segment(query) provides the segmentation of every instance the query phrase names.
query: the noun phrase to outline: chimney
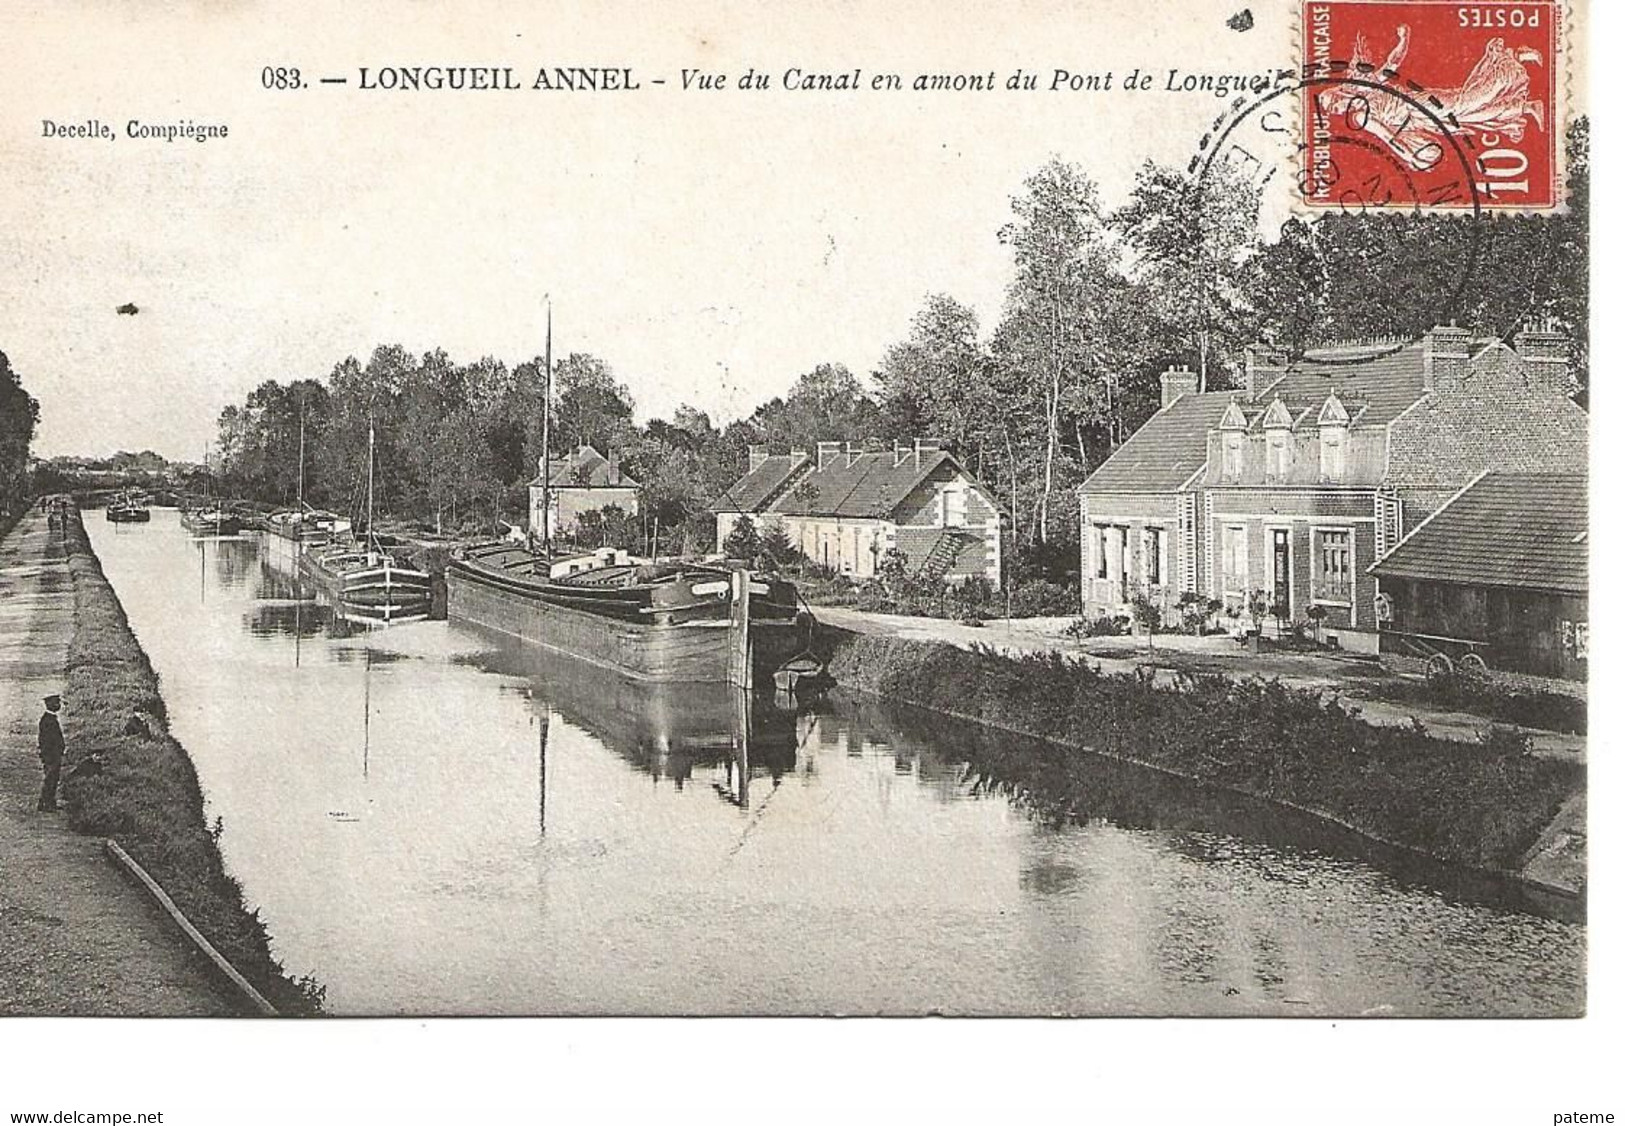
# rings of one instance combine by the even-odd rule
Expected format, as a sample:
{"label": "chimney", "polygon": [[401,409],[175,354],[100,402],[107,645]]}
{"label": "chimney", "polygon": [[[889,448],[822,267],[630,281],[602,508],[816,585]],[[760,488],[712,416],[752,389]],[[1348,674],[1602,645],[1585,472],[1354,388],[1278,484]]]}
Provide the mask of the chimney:
{"label": "chimney", "polygon": [[748,471],[753,472],[762,466],[768,458],[768,446],[764,444],[751,444],[747,446],[748,454]]}
{"label": "chimney", "polygon": [[1200,377],[1183,364],[1178,367],[1171,366],[1161,374],[1161,406],[1165,408],[1181,395],[1197,393]]}
{"label": "chimney", "polygon": [[1556,329],[1555,323],[1548,319],[1535,326],[1525,328],[1514,336],[1514,349],[1523,363],[1530,382],[1534,385],[1570,396],[1575,390],[1569,354],[1569,338]]}
{"label": "chimney", "polygon": [[1280,350],[1262,342],[1247,344],[1244,350],[1245,364],[1245,379],[1244,394],[1247,401],[1252,402],[1267,388],[1285,374],[1287,364],[1285,356]]}
{"label": "chimney", "polygon": [[607,482],[612,485],[618,485],[621,480],[618,458],[618,452],[612,448],[609,452],[608,457]]}
{"label": "chimney", "polygon": [[1423,385],[1427,391],[1459,389],[1468,369],[1470,333],[1465,329],[1452,324],[1448,326],[1435,326],[1423,336]]}
{"label": "chimney", "polygon": [[821,471],[836,458],[841,455],[843,444],[838,441],[821,441],[817,443],[817,459],[816,470]]}

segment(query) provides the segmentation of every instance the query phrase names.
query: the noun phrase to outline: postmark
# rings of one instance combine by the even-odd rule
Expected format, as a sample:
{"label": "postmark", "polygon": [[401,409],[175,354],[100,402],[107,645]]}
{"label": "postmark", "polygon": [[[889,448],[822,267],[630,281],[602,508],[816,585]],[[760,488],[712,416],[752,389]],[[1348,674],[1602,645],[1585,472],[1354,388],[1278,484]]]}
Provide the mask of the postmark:
{"label": "postmark", "polygon": [[[1462,198],[1453,206],[1441,285],[1420,287],[1407,295],[1383,329],[1383,341],[1347,360],[1328,358],[1325,364],[1361,363],[1378,354],[1401,350],[1434,324],[1452,323],[1467,313],[1465,296],[1472,290],[1492,224],[1474,175],[1473,142],[1397,75],[1357,74],[1347,67],[1317,78],[1282,70],[1271,88],[1253,98],[1235,100],[1200,139],[1189,167],[1193,189],[1192,207],[1204,207],[1209,192],[1223,193],[1222,181],[1245,183],[1263,198],[1279,197],[1284,184],[1289,214],[1300,220],[1302,272],[1329,287],[1328,300],[1338,300],[1336,293],[1366,288],[1381,262],[1405,258],[1417,239],[1439,239],[1432,213],[1458,192]],[[1367,99],[1391,99],[1437,131],[1442,152],[1430,178],[1366,132],[1338,132],[1321,138],[1321,152],[1295,127],[1295,109],[1324,91],[1356,90]],[[1318,235],[1323,223],[1360,222],[1362,235],[1358,254]],[[1316,198],[1326,201],[1322,206],[1307,206]]]}
{"label": "postmark", "polygon": [[[1552,210],[1562,205],[1562,7],[1551,0],[1490,0],[1481,4],[1433,0],[1316,0],[1305,4],[1302,15],[1303,77],[1300,114],[1304,184],[1300,204],[1311,209],[1345,208],[1348,186],[1379,177],[1400,192],[1393,201],[1441,210]],[[1451,149],[1466,149],[1466,169]]]}

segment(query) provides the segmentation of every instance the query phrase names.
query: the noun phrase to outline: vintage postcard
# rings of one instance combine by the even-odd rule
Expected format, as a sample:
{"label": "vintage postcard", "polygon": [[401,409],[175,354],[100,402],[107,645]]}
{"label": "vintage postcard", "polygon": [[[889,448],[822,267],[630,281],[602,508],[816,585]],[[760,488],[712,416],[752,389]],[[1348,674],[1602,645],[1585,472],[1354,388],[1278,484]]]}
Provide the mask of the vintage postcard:
{"label": "vintage postcard", "polygon": [[83,0],[0,12],[0,240],[10,282],[0,311],[0,1011],[9,1016],[512,1016],[1581,1017],[1587,1013],[1590,288],[1587,8],[1558,0],[1205,0],[903,4],[170,3],[128,7]]}

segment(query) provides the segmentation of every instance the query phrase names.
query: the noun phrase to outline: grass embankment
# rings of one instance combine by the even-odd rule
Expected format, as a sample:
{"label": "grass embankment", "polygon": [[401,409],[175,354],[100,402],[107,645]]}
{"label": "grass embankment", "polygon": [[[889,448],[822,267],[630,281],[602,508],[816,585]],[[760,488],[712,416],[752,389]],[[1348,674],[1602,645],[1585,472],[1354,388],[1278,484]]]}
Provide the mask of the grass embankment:
{"label": "grass embankment", "polygon": [[[1259,680],[1238,682],[1219,675],[1181,674],[1178,687],[1160,686],[1141,674],[1104,675],[1054,654],[1014,657],[938,644],[844,634],[833,642],[830,670],[839,684],[1072,747],[1091,750],[1309,812],[1381,841],[1418,851],[1443,861],[1496,871],[1513,871],[1567,798],[1584,787],[1584,767],[1574,762],[1538,758],[1509,743],[1480,746],[1442,741],[1415,729],[1374,726],[1317,693]],[[1052,814],[1062,816],[1089,808],[1088,775],[1077,756],[1062,755],[1021,767],[1029,799]]]}
{"label": "grass embankment", "polygon": [[206,826],[202,793],[189,755],[167,731],[158,677],[128,624],[123,608],[88,544],[81,521],[75,513],[68,518],[65,535],[74,592],[75,628],[68,655],[65,697],[69,707],[68,773],[95,759],[101,771],[68,778],[63,787],[71,827],[82,832],[116,839],[162,886],[210,942],[284,1015],[310,1015],[320,1012],[322,990],[311,979],[291,980],[270,952],[267,931],[257,914],[246,907],[240,884],[226,872],[217,841]]}

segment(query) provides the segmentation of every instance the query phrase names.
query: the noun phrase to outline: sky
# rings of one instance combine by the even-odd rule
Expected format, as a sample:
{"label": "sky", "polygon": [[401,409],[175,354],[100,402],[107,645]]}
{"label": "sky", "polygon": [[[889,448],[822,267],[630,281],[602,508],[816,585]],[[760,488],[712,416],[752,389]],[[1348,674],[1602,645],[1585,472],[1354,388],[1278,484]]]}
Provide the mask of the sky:
{"label": "sky", "polygon": [[[171,457],[198,458],[221,410],[264,380],[323,377],[342,359],[387,343],[518,363],[542,352],[544,301],[553,299],[555,351],[599,354],[630,389],[643,419],[691,402],[720,423],[745,415],[822,361],[870,373],[931,292],[950,292],[995,324],[1011,265],[996,236],[1023,181],[1053,154],[1083,165],[1111,204],[1122,201],[1144,159],[1184,164],[1224,103],[1209,93],[1047,91],[1052,72],[1155,71],[1257,72],[1291,63],[1295,6],[1254,2],[1252,31],[1225,26],[1241,0],[1168,5],[1020,0],[995,7],[958,1],[937,4],[359,4],[333,5],[60,3],[4,9],[0,40],[14,46],[0,75],[0,251],[9,274],[0,310],[0,345],[42,405],[37,454],[152,449]],[[359,67],[509,65],[525,86],[542,65],[631,66],[643,90],[608,94],[361,91]],[[784,72],[952,72],[1042,75],[1038,93],[845,93],[731,88],[748,66],[779,80]],[[124,136],[127,121],[226,123],[228,138],[167,143]],[[116,140],[43,138],[43,121],[109,123]],[[299,66],[309,88],[287,92],[262,88],[264,66]],[[684,68],[727,74],[724,90],[682,91]]]}

